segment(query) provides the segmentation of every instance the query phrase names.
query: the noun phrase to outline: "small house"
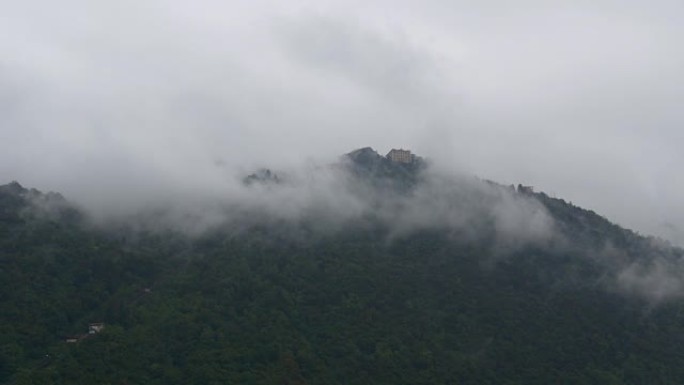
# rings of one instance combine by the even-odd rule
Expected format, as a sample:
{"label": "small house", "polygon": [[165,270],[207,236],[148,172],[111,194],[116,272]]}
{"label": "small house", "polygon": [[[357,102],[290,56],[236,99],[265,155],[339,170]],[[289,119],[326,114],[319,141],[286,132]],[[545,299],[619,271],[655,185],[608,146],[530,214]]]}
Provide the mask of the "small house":
{"label": "small house", "polygon": [[105,325],[104,323],[90,323],[89,326],[88,333],[91,334],[95,334],[100,332],[104,329]]}

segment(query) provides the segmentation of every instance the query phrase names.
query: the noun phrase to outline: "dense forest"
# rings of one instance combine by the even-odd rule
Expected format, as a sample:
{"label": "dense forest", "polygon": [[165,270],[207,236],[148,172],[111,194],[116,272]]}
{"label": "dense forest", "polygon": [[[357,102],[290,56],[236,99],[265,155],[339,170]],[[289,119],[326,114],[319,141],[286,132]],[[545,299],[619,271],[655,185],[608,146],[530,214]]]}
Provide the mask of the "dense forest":
{"label": "dense forest", "polygon": [[[448,213],[427,225],[396,229],[402,210],[414,210],[397,197],[418,197],[429,166],[419,158],[409,164],[396,164],[366,148],[349,154],[337,169],[357,184],[353,191],[376,194],[370,209],[333,227],[315,212],[297,218],[251,219],[238,229],[234,223],[221,223],[191,235],[177,229],[93,225],[87,215],[59,194],[27,189],[15,182],[0,187],[0,384],[545,384],[680,384],[684,378],[684,305],[678,273],[682,250],[619,227],[595,213],[521,186],[515,188],[484,181],[472,181],[466,195],[453,195]],[[521,238],[518,219],[508,226],[511,209],[476,222],[469,215],[455,226],[452,218],[467,207],[482,206],[475,214],[486,217],[499,200],[541,210],[552,220],[553,234]],[[245,178],[245,188],[279,189],[288,179],[263,170]],[[88,334],[91,323],[104,323],[103,331]],[[435,185],[440,189],[459,189],[459,183]],[[386,196],[395,197],[387,211]],[[249,217],[266,218],[267,211]]]}

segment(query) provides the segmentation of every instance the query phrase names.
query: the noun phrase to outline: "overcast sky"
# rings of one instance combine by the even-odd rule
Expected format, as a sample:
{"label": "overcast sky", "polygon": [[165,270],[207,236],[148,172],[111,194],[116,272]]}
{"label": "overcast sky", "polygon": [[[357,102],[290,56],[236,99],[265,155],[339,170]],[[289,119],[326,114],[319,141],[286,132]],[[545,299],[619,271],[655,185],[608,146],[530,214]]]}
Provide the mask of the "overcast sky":
{"label": "overcast sky", "polygon": [[227,169],[291,165],[310,159],[329,160],[358,147],[371,146],[383,153],[394,147],[408,148],[435,161],[438,167],[468,172],[503,183],[523,183],[593,210],[626,227],[684,243],[684,178],[681,174],[684,113],[684,4],[680,1],[420,1],[234,1],[120,0],[115,2],[26,0],[2,3],[0,17],[0,184],[15,180],[27,186],[58,191],[86,205],[117,204],[181,190],[220,193]]}

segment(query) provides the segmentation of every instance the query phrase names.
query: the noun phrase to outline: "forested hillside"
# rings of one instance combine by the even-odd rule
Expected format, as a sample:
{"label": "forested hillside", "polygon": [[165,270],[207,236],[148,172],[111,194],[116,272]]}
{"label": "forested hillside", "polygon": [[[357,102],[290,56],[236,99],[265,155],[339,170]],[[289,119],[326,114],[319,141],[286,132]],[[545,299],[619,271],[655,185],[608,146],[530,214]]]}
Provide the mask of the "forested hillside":
{"label": "forested hillside", "polygon": [[[333,202],[364,196],[363,210],[347,203],[344,215],[328,210],[329,200],[293,218],[261,206],[257,215],[245,210],[237,218],[189,234],[173,227],[97,226],[59,194],[44,194],[13,183],[0,187],[0,384],[555,384],[680,384],[684,378],[684,310],[681,270],[682,250],[623,229],[592,212],[523,187],[514,188],[472,179],[446,181],[430,177],[423,159],[407,165],[393,163],[366,148],[350,154],[335,169],[353,195],[335,196]],[[268,171],[245,178],[245,188],[256,193],[288,188],[288,178]],[[84,337],[90,323],[105,323],[103,331]]]}

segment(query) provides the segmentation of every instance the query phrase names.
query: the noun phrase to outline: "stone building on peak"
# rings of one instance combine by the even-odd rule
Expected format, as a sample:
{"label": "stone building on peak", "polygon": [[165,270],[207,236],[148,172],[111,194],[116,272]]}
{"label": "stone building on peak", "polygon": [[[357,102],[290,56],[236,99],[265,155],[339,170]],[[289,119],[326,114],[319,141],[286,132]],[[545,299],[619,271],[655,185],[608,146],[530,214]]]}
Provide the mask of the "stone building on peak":
{"label": "stone building on peak", "polygon": [[409,164],[415,162],[415,156],[410,150],[398,149],[393,149],[385,156],[390,160],[394,162]]}

